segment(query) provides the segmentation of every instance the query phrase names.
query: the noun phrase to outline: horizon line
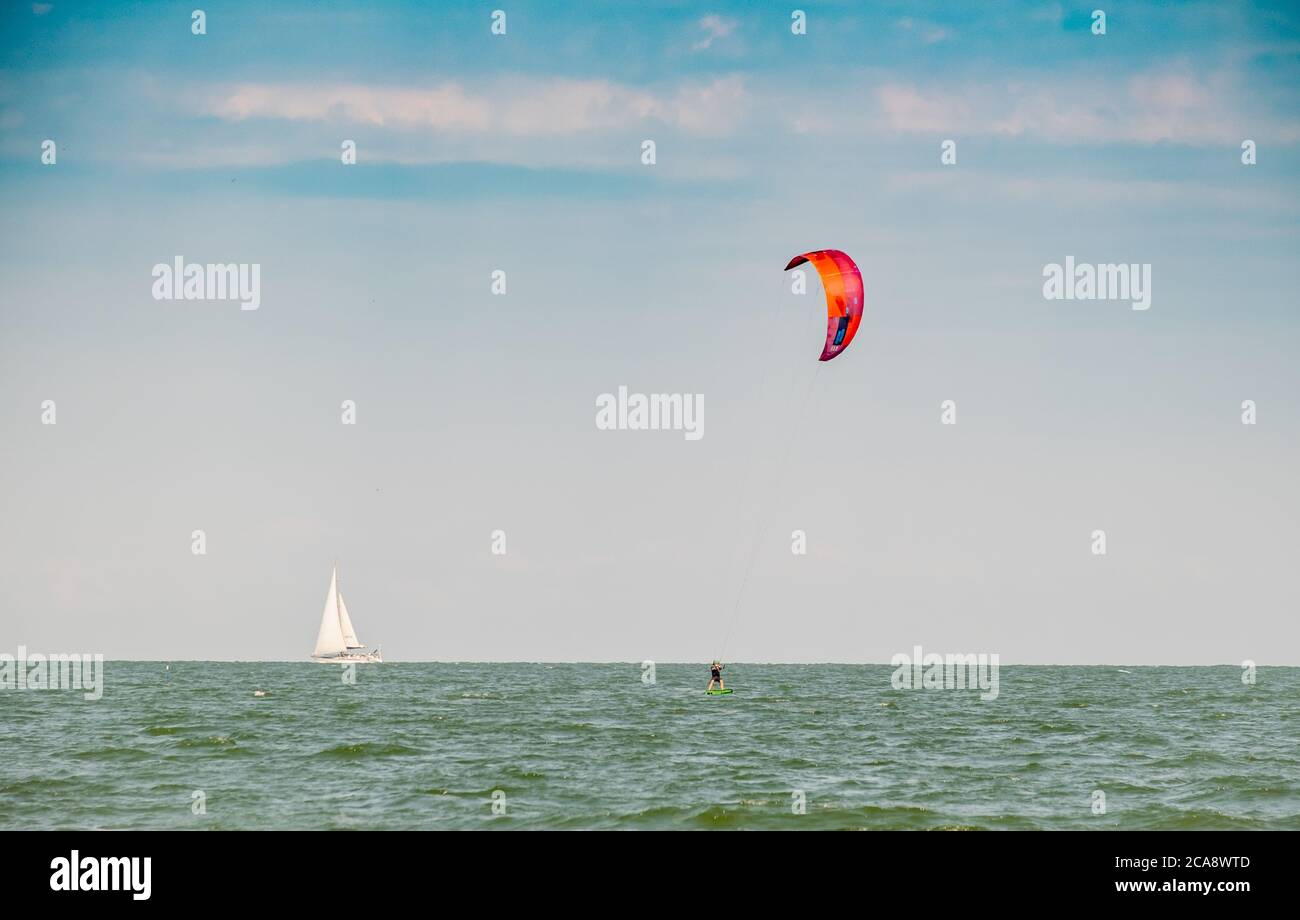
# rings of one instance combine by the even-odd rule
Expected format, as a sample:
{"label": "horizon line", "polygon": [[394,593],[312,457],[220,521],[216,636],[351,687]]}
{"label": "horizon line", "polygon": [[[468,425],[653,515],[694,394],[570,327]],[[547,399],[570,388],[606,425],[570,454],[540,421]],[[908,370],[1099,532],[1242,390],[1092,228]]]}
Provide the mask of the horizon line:
{"label": "horizon line", "polygon": [[[686,661],[680,660],[634,659],[614,660],[522,659],[402,659],[377,662],[359,662],[365,664],[463,664],[630,665],[639,666],[648,660],[657,665],[682,665],[699,666],[704,659]],[[1127,667],[1150,668],[1242,668],[1242,662],[1222,662],[1207,664],[1111,662],[1063,663],[1017,661],[1006,662],[998,661],[999,666],[1032,667]],[[315,661],[309,656],[302,658],[287,659],[271,658],[245,659],[218,658],[210,659],[175,658],[104,658],[104,662],[143,663],[231,663],[332,664],[328,662]],[[797,666],[818,665],[900,667],[892,662],[868,661],[760,661],[734,660],[723,664],[732,664]],[[1253,661],[1254,667],[1300,668],[1300,664],[1272,664]],[[949,653],[963,656],[968,653]],[[45,655],[58,653],[36,653]]]}

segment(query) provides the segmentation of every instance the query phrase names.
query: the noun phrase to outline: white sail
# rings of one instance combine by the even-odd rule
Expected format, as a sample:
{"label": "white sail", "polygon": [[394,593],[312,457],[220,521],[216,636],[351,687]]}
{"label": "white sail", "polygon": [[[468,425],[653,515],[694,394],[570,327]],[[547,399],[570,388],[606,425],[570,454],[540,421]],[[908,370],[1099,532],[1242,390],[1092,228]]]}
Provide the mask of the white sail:
{"label": "white sail", "polygon": [[348,614],[342,594],[338,593],[338,617],[343,638],[348,649],[356,649],[364,647],[357,637],[356,633]]}
{"label": "white sail", "polygon": [[325,605],[313,655],[317,657],[324,657],[336,655],[346,652],[347,646],[341,624],[339,597],[337,590],[337,569],[332,574],[330,587]]}

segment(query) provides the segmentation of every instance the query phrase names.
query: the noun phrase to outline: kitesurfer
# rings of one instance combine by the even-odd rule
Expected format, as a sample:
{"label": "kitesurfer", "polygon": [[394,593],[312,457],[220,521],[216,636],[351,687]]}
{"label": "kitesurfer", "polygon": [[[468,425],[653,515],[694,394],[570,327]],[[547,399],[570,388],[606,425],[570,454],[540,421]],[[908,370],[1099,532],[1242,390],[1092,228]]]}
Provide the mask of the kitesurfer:
{"label": "kitesurfer", "polygon": [[705,692],[713,690],[715,682],[718,686],[718,689],[725,689],[725,684],[721,676],[721,672],[724,666],[718,661],[714,660],[711,665],[711,678]]}

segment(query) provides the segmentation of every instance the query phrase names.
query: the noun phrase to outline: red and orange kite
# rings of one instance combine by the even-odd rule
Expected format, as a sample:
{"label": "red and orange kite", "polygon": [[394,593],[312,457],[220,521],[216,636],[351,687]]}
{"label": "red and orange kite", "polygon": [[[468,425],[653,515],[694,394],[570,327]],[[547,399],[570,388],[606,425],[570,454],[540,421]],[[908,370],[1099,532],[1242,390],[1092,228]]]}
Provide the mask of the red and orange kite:
{"label": "red and orange kite", "polygon": [[860,271],[851,258],[840,250],[821,250],[802,254],[792,259],[786,267],[786,271],[810,261],[818,271],[826,294],[828,318],[826,341],[819,361],[829,361],[845,350],[853,339],[860,323],[864,305],[864,287]]}

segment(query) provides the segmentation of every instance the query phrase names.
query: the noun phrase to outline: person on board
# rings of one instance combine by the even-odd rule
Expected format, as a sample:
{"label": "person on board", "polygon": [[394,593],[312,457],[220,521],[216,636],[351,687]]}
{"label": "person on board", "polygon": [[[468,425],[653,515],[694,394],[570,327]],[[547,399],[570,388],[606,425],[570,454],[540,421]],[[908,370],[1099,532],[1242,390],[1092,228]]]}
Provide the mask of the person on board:
{"label": "person on board", "polygon": [[711,665],[711,678],[705,692],[713,689],[716,682],[718,689],[725,689],[725,684],[721,676],[721,672],[724,666],[718,661],[714,660]]}

